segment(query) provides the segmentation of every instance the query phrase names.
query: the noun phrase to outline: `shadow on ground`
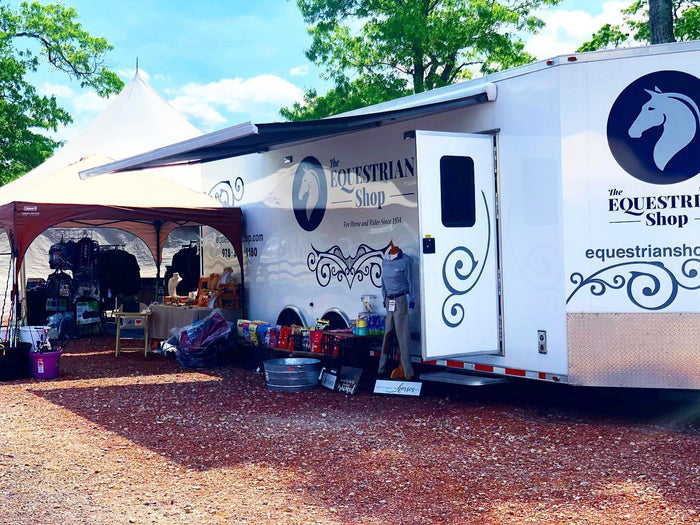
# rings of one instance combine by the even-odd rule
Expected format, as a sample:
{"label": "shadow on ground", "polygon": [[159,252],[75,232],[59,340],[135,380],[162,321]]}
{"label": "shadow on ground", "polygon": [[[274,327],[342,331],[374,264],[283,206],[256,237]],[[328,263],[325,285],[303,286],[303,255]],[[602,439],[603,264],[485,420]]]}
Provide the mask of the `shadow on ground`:
{"label": "shadow on ground", "polygon": [[[697,447],[700,417],[698,394],[687,392],[577,388],[564,385],[520,381],[476,388],[426,383],[421,398],[379,396],[365,390],[352,397],[322,389],[307,392],[285,393],[268,391],[262,373],[231,367],[202,371],[183,370],[175,359],[131,351],[114,358],[111,338],[99,338],[76,346],[62,358],[59,380],[32,383],[29,392],[181,465],[205,473],[211,470],[261,465],[288,476],[289,490],[326,507],[334,506],[352,522],[369,515],[390,518],[406,510],[419,521],[458,505],[450,518],[462,522],[483,519],[484,494],[491,494],[492,507],[510,502],[537,509],[543,494],[553,498],[579,497],[581,504],[595,500],[600,492],[627,483],[632,472],[646,472],[643,483],[683,507],[688,499],[670,488],[670,479],[687,494],[697,481],[697,473],[680,471],[675,459]],[[626,471],[615,468],[620,458],[626,458]],[[591,482],[581,483],[582,471]],[[621,493],[611,500],[628,497]]]}

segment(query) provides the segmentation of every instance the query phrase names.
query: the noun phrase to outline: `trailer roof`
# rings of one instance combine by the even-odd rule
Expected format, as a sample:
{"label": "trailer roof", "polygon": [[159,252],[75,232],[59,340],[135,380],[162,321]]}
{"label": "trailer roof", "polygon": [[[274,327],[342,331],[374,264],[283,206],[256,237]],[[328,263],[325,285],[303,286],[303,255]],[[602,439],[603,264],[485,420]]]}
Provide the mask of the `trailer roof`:
{"label": "trailer roof", "polygon": [[144,169],[163,166],[207,162],[253,153],[265,152],[276,146],[287,145],[375,127],[410,119],[419,116],[496,100],[496,85],[489,82],[482,82],[475,85],[463,86],[461,90],[433,95],[427,100],[382,111],[342,115],[317,120],[255,124],[248,122],[187,140],[81,172],[80,177],[84,179],[101,174]]}

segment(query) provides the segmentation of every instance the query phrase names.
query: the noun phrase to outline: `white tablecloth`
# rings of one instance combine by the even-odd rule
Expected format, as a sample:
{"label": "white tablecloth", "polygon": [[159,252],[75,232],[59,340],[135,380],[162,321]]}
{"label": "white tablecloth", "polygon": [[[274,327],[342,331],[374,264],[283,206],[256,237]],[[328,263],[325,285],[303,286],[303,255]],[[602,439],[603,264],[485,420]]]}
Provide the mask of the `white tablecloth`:
{"label": "white tablecloth", "polygon": [[[174,328],[182,328],[187,326],[198,320],[203,319],[211,313],[213,309],[201,307],[188,307],[165,305],[153,305],[149,308],[152,313],[150,318],[149,331],[152,338],[159,339],[168,339],[171,335],[170,330]],[[232,309],[221,309],[220,312],[226,320],[235,323],[240,316],[240,310]]]}

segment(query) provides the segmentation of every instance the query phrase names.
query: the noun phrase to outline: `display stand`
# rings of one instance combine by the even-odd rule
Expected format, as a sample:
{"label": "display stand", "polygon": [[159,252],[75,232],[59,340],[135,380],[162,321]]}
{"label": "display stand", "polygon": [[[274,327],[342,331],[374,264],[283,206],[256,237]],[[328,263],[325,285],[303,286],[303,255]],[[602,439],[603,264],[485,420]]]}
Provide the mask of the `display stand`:
{"label": "display stand", "polygon": [[313,352],[300,344],[301,337],[290,336],[294,340],[293,349],[251,344],[244,341],[239,341],[239,346],[251,348],[256,346],[266,348],[269,352],[296,357],[312,357],[320,359],[324,362],[360,368],[367,368],[372,356],[377,354],[371,350],[381,344],[383,340],[383,335],[373,335],[361,336],[347,332],[326,330],[322,332],[321,352]]}
{"label": "display stand", "polygon": [[92,297],[82,297],[75,300],[75,314],[76,324],[78,328],[79,335],[103,334],[103,329],[102,318],[99,299]]}
{"label": "display stand", "polygon": [[64,313],[70,311],[72,307],[73,291],[73,281],[71,276],[60,269],[58,269],[48,277],[46,289],[46,311],[50,313]]}

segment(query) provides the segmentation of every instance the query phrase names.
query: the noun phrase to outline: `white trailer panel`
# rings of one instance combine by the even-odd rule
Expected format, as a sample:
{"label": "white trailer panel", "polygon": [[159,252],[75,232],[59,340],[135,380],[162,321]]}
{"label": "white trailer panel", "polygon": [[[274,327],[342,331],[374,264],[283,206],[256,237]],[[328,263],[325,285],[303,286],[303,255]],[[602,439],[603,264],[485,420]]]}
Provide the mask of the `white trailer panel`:
{"label": "white trailer panel", "polygon": [[[202,159],[205,190],[244,210],[247,302],[249,316],[271,321],[288,305],[307,322],[333,311],[352,319],[360,309],[361,295],[380,295],[381,258],[391,240],[421,264],[421,304],[411,315],[415,359],[452,368],[593,386],[700,388],[700,359],[696,350],[700,329],[700,182],[700,43],[690,42],[561,57],[319,121],[238,126],[117,163],[114,170]],[[473,226],[444,227],[442,196],[458,194],[440,186],[440,158],[471,156],[471,137],[462,146],[452,134],[481,134],[494,150],[495,170],[475,175],[476,219]],[[446,249],[466,249],[457,278],[484,263],[479,283],[460,296],[468,324],[444,321]],[[228,252],[213,239],[212,264],[223,265]],[[460,307],[450,304],[447,311],[460,318]],[[443,138],[450,149],[440,151],[436,138]],[[489,217],[488,228],[480,220]]]}

